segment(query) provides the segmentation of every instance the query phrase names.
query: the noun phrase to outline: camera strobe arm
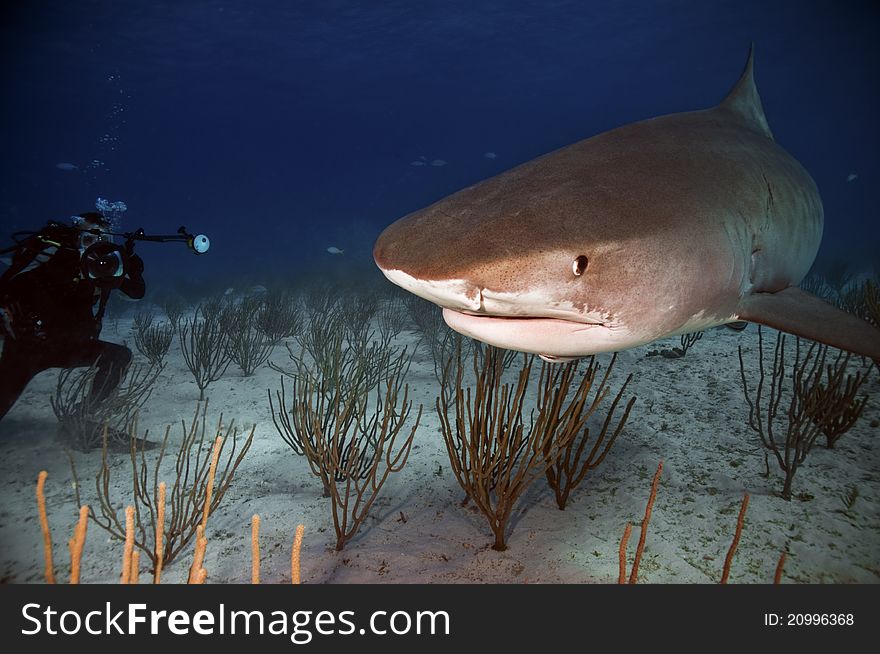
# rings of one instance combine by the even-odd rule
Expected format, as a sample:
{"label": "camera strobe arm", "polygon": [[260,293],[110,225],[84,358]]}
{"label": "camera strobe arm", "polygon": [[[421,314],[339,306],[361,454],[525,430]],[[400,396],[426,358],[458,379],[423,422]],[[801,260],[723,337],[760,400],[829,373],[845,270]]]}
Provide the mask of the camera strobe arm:
{"label": "camera strobe arm", "polygon": [[126,239],[126,246],[130,248],[135,241],[162,242],[183,242],[196,254],[204,254],[209,248],[210,242],[207,236],[203,234],[193,235],[187,232],[186,227],[182,226],[178,229],[177,234],[163,235],[147,235],[142,227],[134,232],[126,233],[121,235]]}

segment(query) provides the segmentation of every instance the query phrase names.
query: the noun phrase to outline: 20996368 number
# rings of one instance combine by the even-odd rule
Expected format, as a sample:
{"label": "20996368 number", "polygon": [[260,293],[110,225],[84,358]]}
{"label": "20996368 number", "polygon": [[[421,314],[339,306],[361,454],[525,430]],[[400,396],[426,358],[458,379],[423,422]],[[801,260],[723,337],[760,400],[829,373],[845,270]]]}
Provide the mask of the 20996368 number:
{"label": "20996368 number", "polygon": [[790,613],[782,615],[771,613],[767,613],[764,617],[764,624],[768,626],[854,626],[854,614],[850,613],[840,613],[836,614],[820,613]]}
{"label": "20996368 number", "polygon": [[841,625],[850,626],[854,624],[854,618],[853,614],[830,614],[808,613],[804,614],[796,613],[789,613],[786,618],[789,626],[813,626],[817,625],[824,626],[836,626]]}

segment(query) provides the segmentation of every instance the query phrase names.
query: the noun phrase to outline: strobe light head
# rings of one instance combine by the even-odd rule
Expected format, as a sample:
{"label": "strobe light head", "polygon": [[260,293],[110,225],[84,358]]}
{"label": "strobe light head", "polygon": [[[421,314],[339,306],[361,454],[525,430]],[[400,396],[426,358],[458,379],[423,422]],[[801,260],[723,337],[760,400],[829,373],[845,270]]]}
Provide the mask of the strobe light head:
{"label": "strobe light head", "polygon": [[191,238],[190,246],[196,254],[203,254],[207,252],[210,246],[210,239],[204,234],[197,234]]}

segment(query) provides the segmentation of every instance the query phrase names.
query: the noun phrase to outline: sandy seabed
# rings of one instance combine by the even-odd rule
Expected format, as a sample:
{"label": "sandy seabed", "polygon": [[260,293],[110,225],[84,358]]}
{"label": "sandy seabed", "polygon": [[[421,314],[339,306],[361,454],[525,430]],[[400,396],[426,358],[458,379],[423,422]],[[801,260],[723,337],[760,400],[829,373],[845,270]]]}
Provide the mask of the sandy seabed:
{"label": "sandy seabed", "polygon": [[[751,495],[742,536],[730,573],[730,583],[771,583],[780,552],[788,550],[783,583],[877,583],[880,579],[880,489],[877,441],[880,377],[875,369],[862,390],[870,398],[861,420],[829,451],[821,437],[795,476],[792,502],[779,497],[784,474],[770,456],[770,476],[766,478],[764,448],[747,425],[748,409],[741,388],[737,346],[742,345],[749,366],[756,366],[757,330],[752,325],[742,334],[719,328],[706,333],[684,358],[646,357],[649,350],[677,345],[677,338],[620,353],[611,381],[614,393],[630,371],[635,374],[627,393],[638,397],[625,428],[604,462],[591,472],[571,496],[567,509],[560,512],[543,477],[521,498],[510,524],[506,552],[491,550],[492,534],[484,517],[471,505],[461,506],[464,494],[451,471],[435,407],[438,386],[428,348],[419,347],[407,377],[411,399],[425,408],[405,469],[390,476],[358,535],[337,553],[329,503],[306,461],[284,443],[273,424],[266,393],[280,387],[280,374],[265,365],[246,379],[233,364],[222,379],[209,386],[208,426],[215,425],[220,415],[248,428],[256,424],[254,442],[223,502],[208,522],[207,583],[249,583],[251,571],[250,524],[253,513],[261,515],[262,582],[278,583],[290,581],[290,549],[297,523],[305,524],[301,574],[305,583],[613,583],[618,577],[618,547],[626,522],[635,524],[628,551],[631,563],[653,476],[660,459],[664,464],[639,574],[639,583],[713,583],[719,580],[745,491]],[[38,375],[0,425],[0,560],[2,581],[13,583],[43,582],[43,550],[34,492],[39,470],[48,470],[47,505],[59,581],[69,575],[67,544],[78,516],[70,465],[57,436],[57,422],[49,404],[59,372],[51,370]],[[163,478],[172,483],[174,447],[195,412],[198,391],[175,340],[155,389],[140,415],[140,427],[158,439],[172,422],[171,457],[163,466]],[[118,582],[123,545],[91,523],[84,551],[82,582]],[[112,494],[120,508],[131,501],[131,464],[128,454],[110,454]],[[74,453],[85,503],[94,503],[94,473],[100,468],[101,450]],[[186,581],[193,544],[163,572],[163,584]],[[106,322],[102,337],[133,346],[130,318]],[[287,349],[278,346],[271,359],[283,367],[288,361]],[[398,337],[399,344],[417,345],[417,334],[407,330]],[[843,497],[855,487],[859,495],[848,511]],[[151,579],[149,573],[142,557],[141,580]]]}

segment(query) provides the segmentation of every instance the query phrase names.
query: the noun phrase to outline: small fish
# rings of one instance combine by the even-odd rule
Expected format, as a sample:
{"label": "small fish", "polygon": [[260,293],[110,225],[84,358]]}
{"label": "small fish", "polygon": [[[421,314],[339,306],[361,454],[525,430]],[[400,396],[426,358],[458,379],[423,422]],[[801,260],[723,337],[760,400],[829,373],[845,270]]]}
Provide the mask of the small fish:
{"label": "small fish", "polygon": [[847,177],[847,182],[852,182],[858,178],[858,175],[855,173],[850,173]]}
{"label": "small fish", "polygon": [[487,159],[496,159],[498,155],[494,152],[488,151],[483,154],[483,157]]}
{"label": "small fish", "polygon": [[415,160],[411,162],[410,163],[411,166],[424,166],[426,165],[424,161],[419,160]]}
{"label": "small fish", "polygon": [[437,167],[445,166],[448,163],[444,160],[440,159],[436,159],[432,161],[431,160],[431,165]]}
{"label": "small fish", "polygon": [[326,251],[331,254],[336,255],[340,255],[344,253],[344,250],[338,248],[334,246],[329,246],[331,247],[326,248]]}
{"label": "small fish", "polygon": [[67,162],[60,162],[55,164],[55,167],[60,170],[67,171],[71,171],[79,169],[77,165]]}

